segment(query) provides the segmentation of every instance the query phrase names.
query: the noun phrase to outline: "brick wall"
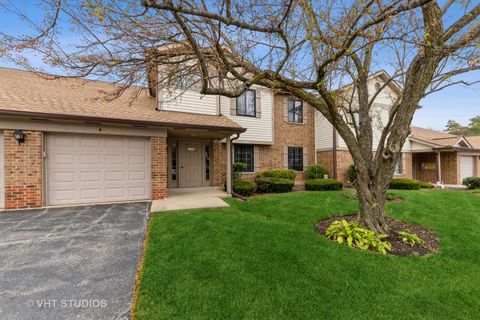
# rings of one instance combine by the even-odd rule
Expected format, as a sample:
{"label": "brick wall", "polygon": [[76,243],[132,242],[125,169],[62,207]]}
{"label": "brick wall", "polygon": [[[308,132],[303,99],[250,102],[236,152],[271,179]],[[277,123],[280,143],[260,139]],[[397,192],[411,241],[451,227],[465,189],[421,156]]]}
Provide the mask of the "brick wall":
{"label": "brick wall", "polygon": [[[242,179],[253,180],[256,174],[259,172],[272,169],[284,169],[284,157],[285,147],[302,147],[306,153],[308,165],[315,163],[314,109],[310,106],[305,104],[306,111],[304,114],[305,123],[301,124],[289,123],[284,120],[284,100],[286,96],[282,94],[275,94],[274,101],[274,145],[258,145],[259,155],[259,164],[257,166],[258,172],[253,173],[246,173],[242,174]],[[226,144],[214,143],[214,186],[223,186],[226,178]],[[305,180],[305,174],[303,171],[297,174],[297,180]]]}
{"label": "brick wall", "polygon": [[[337,150],[337,179],[346,182],[348,181],[347,172],[349,166],[353,164],[353,160],[349,152],[344,150]],[[317,163],[325,165],[330,177],[333,177],[333,151],[329,150],[325,151],[317,151]],[[403,153],[403,174],[393,176],[396,178],[413,178],[413,158],[411,153]]]}
{"label": "brick wall", "polygon": [[15,209],[41,207],[43,200],[42,184],[43,168],[43,158],[42,154],[43,146],[43,136],[42,132],[32,131],[24,131],[25,137],[25,142],[19,145],[17,141],[13,136],[13,130],[4,130],[4,137],[5,194],[5,209]]}
{"label": "brick wall", "polygon": [[416,179],[419,180],[431,183],[437,182],[436,161],[436,154],[431,152],[429,153],[417,153],[414,155],[415,159],[416,173]]}
{"label": "brick wall", "polygon": [[151,151],[151,188],[152,200],[161,199],[165,198],[167,194],[168,167],[167,146],[167,138],[161,137],[150,137]]}
{"label": "brick wall", "polygon": [[440,156],[441,156],[441,172],[442,182],[446,184],[461,184],[460,177],[460,161],[457,152],[442,152]]}

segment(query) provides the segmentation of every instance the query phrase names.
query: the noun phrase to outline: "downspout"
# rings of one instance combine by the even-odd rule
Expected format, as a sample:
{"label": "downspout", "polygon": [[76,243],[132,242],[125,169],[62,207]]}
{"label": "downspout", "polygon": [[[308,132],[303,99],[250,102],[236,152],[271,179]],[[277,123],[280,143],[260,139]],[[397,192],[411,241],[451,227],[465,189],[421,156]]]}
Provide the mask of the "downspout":
{"label": "downspout", "polygon": [[230,177],[230,181],[232,185],[230,186],[231,194],[234,195],[233,188],[233,179],[234,175],[233,168],[234,158],[234,154],[233,141],[238,140],[240,136],[240,135],[238,132],[235,137],[230,139],[230,149],[231,154],[230,155],[231,163],[229,164],[230,168],[230,172],[231,176]]}
{"label": "downspout", "polygon": [[333,157],[332,161],[333,179],[337,179],[337,133],[335,128],[333,128],[333,140],[332,159]]}

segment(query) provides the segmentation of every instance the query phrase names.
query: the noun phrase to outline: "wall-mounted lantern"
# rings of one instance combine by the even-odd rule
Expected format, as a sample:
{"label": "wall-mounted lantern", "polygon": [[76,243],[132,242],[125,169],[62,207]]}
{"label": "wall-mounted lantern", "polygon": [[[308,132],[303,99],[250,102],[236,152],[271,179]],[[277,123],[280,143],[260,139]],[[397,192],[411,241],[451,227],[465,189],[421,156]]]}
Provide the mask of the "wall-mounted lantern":
{"label": "wall-mounted lantern", "polygon": [[21,129],[18,129],[14,131],[13,135],[16,140],[17,140],[19,145],[25,141],[25,135]]}

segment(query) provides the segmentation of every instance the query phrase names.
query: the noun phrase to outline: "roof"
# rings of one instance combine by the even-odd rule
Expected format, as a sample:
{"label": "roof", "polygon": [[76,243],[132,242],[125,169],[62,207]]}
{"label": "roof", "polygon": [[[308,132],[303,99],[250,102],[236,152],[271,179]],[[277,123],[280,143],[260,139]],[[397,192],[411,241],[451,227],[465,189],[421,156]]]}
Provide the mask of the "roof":
{"label": "roof", "polygon": [[431,145],[438,147],[458,146],[459,143],[463,141],[468,148],[469,146],[469,142],[465,140],[463,136],[460,136],[447,133],[424,128],[412,127],[411,132],[410,138],[416,139]]}
{"label": "roof", "polygon": [[0,116],[14,116],[86,121],[167,127],[176,128],[186,128],[238,132],[242,132],[246,130],[225,116],[196,114],[170,111],[156,111],[156,99],[151,97],[145,88],[135,87],[127,88],[124,94],[113,100],[106,100],[106,93],[115,91],[118,87],[111,83],[72,78],[63,78],[51,80],[45,79],[32,72],[14,69],[0,68]]}
{"label": "roof", "polygon": [[472,146],[474,148],[480,149],[480,136],[467,136],[466,139]]}

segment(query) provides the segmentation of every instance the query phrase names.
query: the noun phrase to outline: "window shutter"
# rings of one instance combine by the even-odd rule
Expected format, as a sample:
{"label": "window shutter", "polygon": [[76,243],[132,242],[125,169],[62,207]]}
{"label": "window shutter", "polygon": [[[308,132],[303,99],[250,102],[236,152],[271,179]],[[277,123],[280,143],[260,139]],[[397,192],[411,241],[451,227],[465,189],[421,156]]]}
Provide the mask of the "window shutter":
{"label": "window shutter", "polygon": [[286,96],[284,98],[284,121],[287,122],[288,122],[288,102],[289,98],[290,97]]}
{"label": "window shutter", "polygon": [[254,172],[259,172],[260,166],[259,149],[259,145],[254,145]]}
{"label": "window shutter", "polygon": [[230,98],[230,115],[236,115],[236,98]]}
{"label": "window shutter", "polygon": [[308,113],[308,105],[303,102],[302,103],[302,107],[303,117],[302,121],[303,119],[303,124],[306,124],[307,123]]}
{"label": "window shutter", "polygon": [[288,146],[284,146],[284,168],[287,169],[288,169]]}
{"label": "window shutter", "polygon": [[306,148],[301,149],[303,150],[303,171],[307,171],[306,170],[308,166],[308,150],[307,152]]}
{"label": "window shutter", "polygon": [[262,91],[261,89],[257,89],[255,94],[256,98],[256,117],[259,118],[261,117],[261,103]]}

